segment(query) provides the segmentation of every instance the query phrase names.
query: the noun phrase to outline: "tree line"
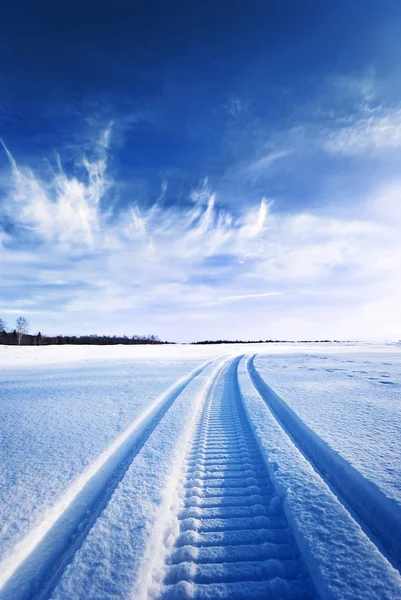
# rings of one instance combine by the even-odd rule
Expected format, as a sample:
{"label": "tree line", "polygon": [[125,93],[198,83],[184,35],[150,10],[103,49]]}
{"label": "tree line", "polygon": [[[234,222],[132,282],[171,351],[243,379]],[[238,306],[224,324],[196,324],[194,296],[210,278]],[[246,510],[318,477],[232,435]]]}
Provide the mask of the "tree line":
{"label": "tree line", "polygon": [[8,329],[4,320],[0,318],[0,344],[7,345],[21,345],[28,346],[51,345],[65,345],[69,344],[78,345],[114,345],[121,344],[125,345],[146,344],[163,344],[156,335],[147,335],[143,336],[135,335],[129,337],[125,335],[121,336],[96,335],[98,334],[75,336],[62,335],[50,336],[39,332],[35,334],[29,334],[30,326],[28,320],[23,316],[18,317],[14,328]]}
{"label": "tree line", "polygon": [[222,339],[218,340],[208,340],[193,342],[190,344],[195,345],[202,345],[225,344],[248,344],[271,343],[339,343],[339,340],[329,340],[325,339],[321,340],[276,340],[271,339],[261,340],[227,340]]}

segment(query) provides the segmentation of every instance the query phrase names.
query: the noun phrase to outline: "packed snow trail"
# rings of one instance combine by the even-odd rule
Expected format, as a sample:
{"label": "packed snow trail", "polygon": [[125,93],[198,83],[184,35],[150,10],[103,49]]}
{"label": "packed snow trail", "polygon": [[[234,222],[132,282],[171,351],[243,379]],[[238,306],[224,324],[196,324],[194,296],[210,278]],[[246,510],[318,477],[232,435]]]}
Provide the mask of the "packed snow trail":
{"label": "packed snow trail", "polygon": [[186,479],[182,490],[183,506],[178,516],[179,534],[166,561],[163,583],[159,598],[165,600],[178,598],[256,600],[268,597],[293,600],[316,598],[316,593],[291,532],[280,501],[273,487],[266,467],[245,414],[238,386],[237,373],[239,357],[219,376],[224,378],[223,385],[216,385],[204,408],[187,460]]}

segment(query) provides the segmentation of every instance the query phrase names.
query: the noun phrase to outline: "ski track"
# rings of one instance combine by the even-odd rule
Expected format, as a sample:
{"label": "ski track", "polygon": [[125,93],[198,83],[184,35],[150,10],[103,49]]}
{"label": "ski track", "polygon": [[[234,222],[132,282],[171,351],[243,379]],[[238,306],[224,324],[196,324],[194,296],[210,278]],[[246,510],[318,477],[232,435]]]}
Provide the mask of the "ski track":
{"label": "ski track", "polygon": [[316,598],[316,592],[289,526],[281,502],[274,489],[265,463],[244,410],[238,384],[237,369],[241,357],[236,357],[219,377],[225,379],[208,398],[197,427],[191,448],[186,458],[187,469],[182,491],[182,508],[177,516],[179,525],[177,538],[165,562],[164,579],[157,597],[161,600],[192,598],[196,600],[215,599],[257,600],[268,597],[287,598],[292,600]]}
{"label": "ski track", "polygon": [[0,566],[0,600],[48,600],[66,568],[82,545],[88,533],[106,506],[138,452],[179,395],[203,370],[219,358],[207,361],[195,369],[187,376],[180,379],[135,420],[133,424],[121,435],[69,489],[41,523],[22,540]]}
{"label": "ski track", "polygon": [[371,540],[396,568],[400,571],[401,563],[401,517],[399,505],[389,498],[373,483],[368,480],[334,450],[302,421],[298,416],[268,385],[254,366],[255,354],[248,361],[247,365],[248,373],[255,388],[262,398],[281,427],[305,457],[317,470],[321,476],[333,490],[345,507],[357,521]]}

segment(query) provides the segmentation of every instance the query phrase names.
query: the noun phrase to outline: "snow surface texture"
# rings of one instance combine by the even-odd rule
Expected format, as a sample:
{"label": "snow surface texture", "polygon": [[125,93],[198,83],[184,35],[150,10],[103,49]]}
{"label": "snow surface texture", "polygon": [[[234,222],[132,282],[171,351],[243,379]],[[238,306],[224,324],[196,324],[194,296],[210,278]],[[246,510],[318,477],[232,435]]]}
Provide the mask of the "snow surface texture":
{"label": "snow surface texture", "polygon": [[399,476],[401,465],[401,356],[390,354],[384,358],[372,356],[368,358],[353,355],[324,357],[316,356],[278,358],[272,359],[265,357],[255,359],[256,379],[259,372],[272,388],[267,389],[259,377],[255,382],[266,397],[276,414],[319,468],[328,471],[330,481],[344,495],[351,505],[366,521],[368,525],[383,541],[389,552],[397,563],[401,565],[401,480]]}
{"label": "snow surface texture", "polygon": [[347,507],[341,503],[288,436],[269,410],[266,403],[255,388],[249,375],[253,368],[252,360],[241,365],[239,372],[240,388],[246,410],[277,490],[284,503],[289,520],[315,583],[317,590],[322,598],[349,599],[384,599],[401,598],[401,577],[363,532],[358,521],[348,512]]}
{"label": "snow surface texture", "polygon": [[[400,352],[396,345],[261,345],[195,346],[78,348],[0,348],[2,458],[0,465],[1,530],[0,599],[140,598],[301,598],[363,599],[401,598],[401,578],[388,559],[398,566],[396,552],[381,535],[387,527],[375,528],[374,515],[359,514],[356,506],[351,506],[336,487],[330,462],[315,461],[311,444],[298,443],[299,432],[312,430],[330,452],[339,455],[392,502],[398,503],[397,460],[386,448],[396,446]],[[294,410],[296,428],[272,405],[272,397]],[[328,370],[340,360],[340,368],[368,371],[351,378]],[[325,378],[338,377],[339,386],[331,385],[331,399],[325,395]],[[377,460],[365,438],[371,436],[382,458]],[[369,397],[365,394],[370,385],[377,391]],[[308,387],[313,390],[308,408]],[[348,380],[352,381],[352,398],[349,393]],[[258,352],[253,364],[248,358]],[[392,384],[378,383],[391,378]],[[353,405],[354,419],[348,414]],[[395,528],[388,537],[395,539]]]}
{"label": "snow surface texture", "polygon": [[71,482],[83,472],[140,414],[146,406],[179,378],[189,372],[203,360],[191,361],[178,360],[171,362],[146,361],[106,363],[82,363],[55,368],[25,367],[21,370],[2,369],[0,373],[0,465],[0,560],[54,504]]}

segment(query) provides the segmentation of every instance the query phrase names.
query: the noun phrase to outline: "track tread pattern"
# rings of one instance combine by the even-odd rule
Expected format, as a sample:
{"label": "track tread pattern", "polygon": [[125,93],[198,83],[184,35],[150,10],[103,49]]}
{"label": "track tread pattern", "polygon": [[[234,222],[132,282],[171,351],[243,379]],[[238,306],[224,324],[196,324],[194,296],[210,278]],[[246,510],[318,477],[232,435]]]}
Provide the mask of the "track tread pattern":
{"label": "track tread pattern", "polygon": [[266,598],[313,599],[317,595],[290,529],[280,500],[276,493],[245,413],[239,393],[235,387],[237,362],[234,362],[225,376],[225,382],[208,400],[201,417],[187,459],[186,479],[183,488],[183,506],[178,514],[179,534],[166,561],[163,586],[159,598],[163,600],[191,598],[201,600],[209,598],[255,600]]}

